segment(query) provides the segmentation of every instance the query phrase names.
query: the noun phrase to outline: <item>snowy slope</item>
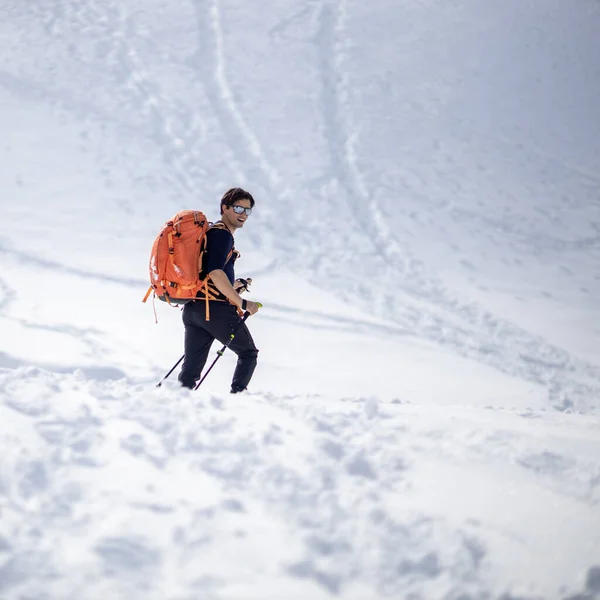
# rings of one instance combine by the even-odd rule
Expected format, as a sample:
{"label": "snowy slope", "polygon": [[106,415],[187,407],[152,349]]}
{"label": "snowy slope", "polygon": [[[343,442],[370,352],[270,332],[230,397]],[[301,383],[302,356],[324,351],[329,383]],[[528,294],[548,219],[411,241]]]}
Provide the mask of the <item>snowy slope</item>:
{"label": "snowy slope", "polygon": [[516,597],[554,598],[566,582],[579,583],[598,548],[597,532],[598,476],[598,426],[582,416],[497,406],[431,405],[400,400],[381,402],[374,397],[257,393],[233,399],[216,394],[193,395],[175,390],[156,391],[126,382],[95,383],[80,372],[67,376],[31,369],[2,374],[2,420],[6,428],[3,465],[13,476],[3,480],[3,549],[8,559],[1,572],[6,597],[92,598],[111,597],[158,598],[326,598],[333,594],[346,598],[413,597],[425,598],[496,597],[508,590]]}
{"label": "snowy slope", "polygon": [[[600,62],[600,10],[597,2],[412,2],[286,1],[257,4],[232,0],[195,0],[177,6],[151,1],[34,0],[0,6],[0,599],[186,598],[290,598],[556,599],[600,597]],[[154,385],[182,353],[182,329],[177,309],[143,306],[149,245],[163,222],[180,208],[200,208],[216,219],[219,197],[231,184],[247,187],[257,198],[257,209],[237,239],[240,273],[254,277],[253,295],[266,307],[250,321],[261,359],[250,393],[241,399],[226,394],[235,358],[226,354],[198,394],[182,393],[171,379],[158,391]]]}

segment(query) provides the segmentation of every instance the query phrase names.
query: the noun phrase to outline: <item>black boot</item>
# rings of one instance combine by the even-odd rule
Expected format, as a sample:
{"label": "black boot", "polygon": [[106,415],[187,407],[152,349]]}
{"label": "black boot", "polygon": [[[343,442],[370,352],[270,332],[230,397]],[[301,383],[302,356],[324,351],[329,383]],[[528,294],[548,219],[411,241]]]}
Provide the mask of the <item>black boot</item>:
{"label": "black boot", "polygon": [[194,389],[196,385],[196,381],[191,381],[184,378],[182,378],[182,374],[181,372],[178,376],[178,380],[180,383],[182,387],[193,390]]}

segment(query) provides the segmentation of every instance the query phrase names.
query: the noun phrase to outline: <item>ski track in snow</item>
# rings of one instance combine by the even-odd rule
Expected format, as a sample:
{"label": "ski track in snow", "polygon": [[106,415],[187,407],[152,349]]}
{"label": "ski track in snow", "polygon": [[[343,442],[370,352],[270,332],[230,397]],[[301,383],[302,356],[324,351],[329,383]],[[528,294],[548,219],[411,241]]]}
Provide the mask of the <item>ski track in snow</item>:
{"label": "ski track in snow", "polygon": [[296,309],[274,303],[269,303],[269,313],[264,317],[273,320],[278,320],[289,323],[294,321],[303,327],[321,330],[335,330],[372,335],[378,335],[382,338],[400,335],[412,335],[412,331],[397,325],[380,324],[370,321],[319,312],[314,310]]}
{"label": "ski track in snow", "polygon": [[127,278],[118,277],[105,273],[96,273],[91,271],[87,271],[54,261],[43,258],[41,256],[32,254],[26,252],[9,249],[0,244],[0,253],[15,258],[21,263],[43,269],[84,279],[91,279],[102,282],[113,283],[135,288],[144,289],[148,284],[147,279]]}
{"label": "ski track in snow", "polygon": [[198,33],[197,63],[190,65],[197,72],[209,98],[212,108],[227,139],[229,148],[234,160],[236,175],[241,181],[251,179],[256,181],[274,197],[275,190],[281,187],[282,179],[273,166],[266,158],[260,142],[247,123],[237,105],[228,79],[224,45],[224,35],[221,23],[220,0],[201,1],[194,0],[193,5],[197,15]]}
{"label": "ski track in snow", "polygon": [[[220,0],[212,0],[210,7],[210,21],[215,48],[215,79],[218,87],[220,99],[219,105],[224,104],[230,116],[229,121],[233,121],[241,135],[238,139],[243,141],[258,165],[258,171],[265,174],[264,188],[274,190],[281,186],[282,180],[271,164],[267,161],[258,139],[246,122],[238,108],[228,79],[224,50],[224,33],[221,23]],[[234,148],[235,140],[230,146]],[[245,171],[249,170],[247,165]]]}
{"label": "ski track in snow", "polygon": [[47,84],[18,76],[5,70],[0,70],[0,86],[15,96],[29,101],[40,102],[59,107],[82,120],[93,119],[99,122],[111,124],[124,133],[139,138],[154,142],[149,132],[125,122],[116,115],[80,98],[73,97],[67,89],[55,89]]}
{"label": "ski track in snow", "polygon": [[[342,596],[362,584],[372,597],[457,598],[499,598],[507,583],[487,580],[486,563],[495,559],[487,543],[488,535],[497,536],[485,523],[453,523],[399,499],[411,496],[420,465],[435,459],[450,468],[468,462],[483,469],[502,467],[518,478],[523,471],[535,473],[536,485],[559,498],[573,498],[583,509],[600,504],[600,465],[596,457],[587,462],[568,453],[541,451],[535,432],[503,431],[502,423],[534,422],[553,431],[559,427],[557,413],[516,413],[498,408],[449,407],[453,418],[465,419],[456,428],[410,404],[382,404],[371,398],[350,398],[333,404],[317,397],[248,394],[243,401],[160,390],[155,392],[122,382],[92,382],[80,374],[64,376],[29,368],[13,372],[0,370],[0,416],[13,426],[3,432],[3,447],[8,449],[0,470],[0,589],[5,600],[27,597],[96,600],[100,591],[111,597],[184,598],[211,591],[220,599],[225,576],[243,581],[246,577],[235,562],[224,572],[214,571],[204,548],[234,539],[243,548],[262,532],[253,528],[251,516],[268,512],[276,526],[292,527],[299,534],[294,547],[277,558],[268,555],[275,576],[312,582],[324,592]],[[518,539],[505,532],[500,537],[518,553],[527,552],[527,534]],[[593,440],[599,426],[580,426],[581,439]],[[265,567],[251,552],[245,559]],[[18,431],[20,444],[9,444]],[[593,580],[593,561],[586,565]],[[148,518],[153,524],[151,533],[145,527]]]}
{"label": "ski track in snow", "polygon": [[[118,14],[113,16],[111,8],[103,8],[111,19],[111,40],[118,63],[122,68],[123,87],[132,92],[140,114],[148,116],[154,142],[162,149],[166,162],[172,167],[181,185],[192,196],[197,188],[194,175],[201,163],[194,146],[202,141],[205,136],[206,127],[197,111],[189,111],[182,103],[167,99],[161,94],[160,89],[151,79],[145,68],[142,60],[131,43],[128,31],[128,16],[124,9],[118,9]],[[175,133],[176,125],[181,133]]]}
{"label": "ski track in snow", "polygon": [[[80,30],[89,32],[92,39],[96,28],[101,27],[105,33],[101,39],[108,46],[104,50],[106,57],[103,69],[111,65],[111,73],[116,79],[113,97],[123,96],[124,100],[119,110],[112,113],[105,111],[91,99],[83,99],[80,92],[74,95],[65,89],[56,89],[56,82],[44,84],[23,79],[5,71],[0,73],[0,84],[14,93],[26,94],[29,98],[48,101],[85,118],[92,116],[104,122],[113,123],[122,134],[132,134],[136,137],[150,141],[160,149],[166,166],[173,171],[173,183],[180,186],[184,195],[195,195],[199,184],[209,177],[209,172],[202,168],[203,157],[199,149],[206,136],[206,125],[198,111],[162,93],[160,87],[148,73],[143,60],[131,42],[129,16],[124,8],[117,8],[105,3],[89,2],[76,13],[77,8],[68,0],[62,0],[62,5],[56,4],[53,20],[54,27],[48,27],[48,35],[58,43],[63,41],[62,28],[57,25],[64,19],[76,24]],[[135,121],[142,124],[135,126],[127,116],[129,110],[135,110]]]}

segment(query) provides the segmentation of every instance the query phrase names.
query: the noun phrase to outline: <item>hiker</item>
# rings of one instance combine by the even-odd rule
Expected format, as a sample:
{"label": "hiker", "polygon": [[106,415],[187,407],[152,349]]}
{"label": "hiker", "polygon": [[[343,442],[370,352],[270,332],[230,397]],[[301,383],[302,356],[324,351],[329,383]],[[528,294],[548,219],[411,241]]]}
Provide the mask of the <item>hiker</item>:
{"label": "hiker", "polygon": [[212,344],[215,339],[224,344],[228,342],[232,333],[239,326],[229,348],[239,356],[231,384],[231,394],[245,391],[256,367],[258,351],[246,324],[241,322],[239,311],[246,311],[252,316],[259,310],[259,304],[242,298],[240,294],[246,291],[250,280],[235,279],[234,264],[239,255],[234,246],[234,232],[243,226],[252,212],[255,202],[251,194],[240,188],[232,188],[223,195],[220,205],[221,220],[210,226],[206,234],[204,251],[202,255],[200,279],[205,283],[196,294],[197,300],[185,304],[183,311],[183,322],[185,327],[184,360],[178,379],[183,387],[193,389],[202,372]]}

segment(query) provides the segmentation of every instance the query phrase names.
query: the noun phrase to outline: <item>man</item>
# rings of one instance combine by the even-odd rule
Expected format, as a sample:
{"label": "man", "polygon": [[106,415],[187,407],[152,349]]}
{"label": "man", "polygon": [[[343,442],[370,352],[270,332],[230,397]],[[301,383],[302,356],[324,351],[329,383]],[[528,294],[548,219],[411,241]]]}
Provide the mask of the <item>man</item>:
{"label": "man", "polygon": [[[178,379],[183,387],[193,389],[207,360],[211,345],[215,339],[224,344],[228,342],[231,335],[241,322],[238,309],[255,314],[259,307],[257,303],[242,299],[241,295],[247,286],[246,280],[235,280],[234,263],[239,255],[235,249],[233,235],[237,229],[242,228],[252,212],[255,202],[251,194],[240,188],[232,188],[223,195],[220,206],[221,220],[211,226],[206,234],[202,263],[201,279],[205,279],[206,284],[197,295],[198,300],[185,304],[183,311],[183,322],[185,327],[184,360]],[[237,354],[238,359],[231,386],[231,394],[246,390],[256,366],[258,351],[245,323],[238,328],[228,348]]]}

